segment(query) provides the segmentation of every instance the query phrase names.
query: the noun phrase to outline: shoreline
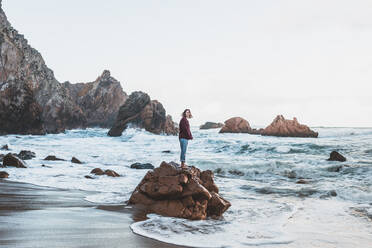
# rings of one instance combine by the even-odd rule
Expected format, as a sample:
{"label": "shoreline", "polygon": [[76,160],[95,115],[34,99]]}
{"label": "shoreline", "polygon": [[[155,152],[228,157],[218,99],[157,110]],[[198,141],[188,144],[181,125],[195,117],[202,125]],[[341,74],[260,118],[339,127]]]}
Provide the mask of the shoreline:
{"label": "shoreline", "polygon": [[163,248],[181,248],[182,246],[173,245],[138,235],[132,232],[130,226],[134,221],[136,211],[131,209],[125,208],[125,205],[107,205],[91,203],[83,198],[91,193],[79,190],[69,190],[40,186],[0,179],[0,214],[1,218],[0,233],[0,247],[77,247],[124,247],[129,248],[134,247]]}

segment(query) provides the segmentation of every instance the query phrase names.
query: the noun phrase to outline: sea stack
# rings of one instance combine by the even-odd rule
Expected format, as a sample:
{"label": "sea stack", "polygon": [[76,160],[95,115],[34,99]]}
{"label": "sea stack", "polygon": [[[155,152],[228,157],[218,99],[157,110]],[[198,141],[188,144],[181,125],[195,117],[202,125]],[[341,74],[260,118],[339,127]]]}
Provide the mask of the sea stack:
{"label": "sea stack", "polygon": [[308,126],[300,124],[294,116],[293,120],[288,120],[283,117],[283,115],[278,115],[269,126],[264,129],[261,133],[262,135],[267,136],[293,137],[314,137],[314,138],[318,137],[318,133],[311,130]]}
{"label": "sea stack", "polygon": [[234,117],[227,120],[226,120],[224,125],[219,132],[220,133],[249,133],[253,130],[252,129],[249,124],[248,121],[240,117]]}
{"label": "sea stack", "polygon": [[162,104],[156,100],[151,100],[150,96],[145,93],[140,91],[136,91],[131,94],[126,101],[125,104],[120,107],[116,120],[111,128],[108,133],[109,136],[121,136],[122,132],[130,125],[135,127],[142,128],[152,133],[159,134],[164,133],[170,135],[176,135],[178,131],[170,115],[166,116],[166,112]]}

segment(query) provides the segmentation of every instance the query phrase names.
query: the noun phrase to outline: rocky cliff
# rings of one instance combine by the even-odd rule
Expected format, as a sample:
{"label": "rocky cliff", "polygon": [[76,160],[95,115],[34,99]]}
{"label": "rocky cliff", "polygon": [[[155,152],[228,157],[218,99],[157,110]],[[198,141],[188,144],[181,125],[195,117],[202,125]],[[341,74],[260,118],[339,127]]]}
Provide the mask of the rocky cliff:
{"label": "rocky cliff", "polygon": [[112,126],[117,116],[120,106],[123,105],[127,98],[127,94],[123,90],[119,81],[112,77],[111,78],[110,71],[106,70],[93,82],[72,84],[66,81],[63,85],[68,91],[77,106],[81,108],[85,115],[87,122],[87,126],[96,126],[108,128]]}
{"label": "rocky cliff", "polygon": [[40,53],[29,45],[27,40],[11,26],[2,8],[0,0],[0,126],[0,134],[41,134],[62,132],[66,129],[83,128],[90,126],[98,126],[107,127],[111,126],[115,119],[119,108],[127,98],[118,81],[111,77],[109,72],[105,71],[96,81],[84,84],[72,84],[68,83],[60,84],[54,76],[53,71],[47,67]]}
{"label": "rocky cliff", "polygon": [[[81,109],[74,104],[71,98],[63,87],[55,78],[52,70],[47,67],[40,53],[29,45],[26,39],[11,26],[1,6],[0,7],[0,98],[0,114],[1,118],[0,133],[21,133],[42,134],[46,132],[54,133],[63,131],[66,128],[77,128],[85,126],[86,119]],[[16,127],[12,128],[15,123]]]}

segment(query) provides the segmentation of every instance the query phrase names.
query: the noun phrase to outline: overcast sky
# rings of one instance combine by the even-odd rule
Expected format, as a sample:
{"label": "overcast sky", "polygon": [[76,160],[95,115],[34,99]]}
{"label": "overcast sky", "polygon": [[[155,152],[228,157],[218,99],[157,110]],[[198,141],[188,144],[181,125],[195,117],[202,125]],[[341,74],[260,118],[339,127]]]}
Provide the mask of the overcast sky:
{"label": "overcast sky", "polygon": [[136,90],[141,90],[163,103],[166,110],[178,122],[182,111],[187,107],[191,109],[195,117],[190,125],[198,125],[206,121],[223,121],[234,116],[240,116],[248,120],[252,126],[267,126],[278,113],[290,119],[297,117],[299,122],[312,126],[372,126],[372,0],[225,0],[138,0],[134,1],[124,0],[3,0],[3,8],[13,26],[28,39],[29,43],[39,51],[60,82],[68,81],[72,83],[93,81],[106,69],[111,70],[111,75],[121,82],[123,88],[128,94]]}

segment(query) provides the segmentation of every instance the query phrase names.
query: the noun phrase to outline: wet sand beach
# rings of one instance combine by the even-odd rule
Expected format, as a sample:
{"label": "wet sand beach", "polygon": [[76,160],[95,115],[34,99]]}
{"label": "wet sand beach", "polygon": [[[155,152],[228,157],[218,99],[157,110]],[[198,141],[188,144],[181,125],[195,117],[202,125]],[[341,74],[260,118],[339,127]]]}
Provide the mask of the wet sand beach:
{"label": "wet sand beach", "polygon": [[13,182],[5,180],[0,180],[0,247],[20,247],[24,248],[33,247],[109,247],[122,247],[129,248],[133,247],[170,248],[175,248],[180,246],[171,245],[133,234],[130,228],[130,224],[133,223],[133,210],[125,209],[124,205],[108,206],[101,206],[89,202],[83,199],[89,192],[42,187],[29,184]]}

